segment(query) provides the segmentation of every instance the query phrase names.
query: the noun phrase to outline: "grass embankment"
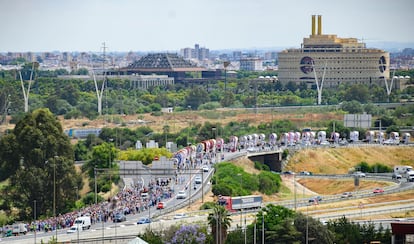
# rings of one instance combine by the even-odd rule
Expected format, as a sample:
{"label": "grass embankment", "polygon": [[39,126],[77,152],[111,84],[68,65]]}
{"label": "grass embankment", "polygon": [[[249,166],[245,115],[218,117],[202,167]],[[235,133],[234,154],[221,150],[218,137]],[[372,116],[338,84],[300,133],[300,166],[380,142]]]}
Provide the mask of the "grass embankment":
{"label": "grass embankment", "polygon": [[383,146],[367,147],[360,146],[362,147],[348,147],[326,148],[316,148],[301,150],[291,157],[287,166],[286,170],[291,170],[297,172],[304,171],[308,171],[319,174],[345,174],[356,165],[361,162],[365,162],[370,165],[378,163],[388,166],[392,168],[396,165],[409,165],[414,167],[414,147]]}

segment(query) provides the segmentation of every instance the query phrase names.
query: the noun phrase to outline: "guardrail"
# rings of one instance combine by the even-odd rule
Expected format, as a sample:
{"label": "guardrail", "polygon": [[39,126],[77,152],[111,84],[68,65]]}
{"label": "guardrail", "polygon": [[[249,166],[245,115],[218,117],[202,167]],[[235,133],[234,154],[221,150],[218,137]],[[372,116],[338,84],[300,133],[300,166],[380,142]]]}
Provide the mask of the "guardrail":
{"label": "guardrail", "polygon": [[391,213],[407,211],[411,211],[414,210],[414,204],[413,206],[401,207],[390,208],[386,209],[376,210],[362,210],[362,209],[358,211],[350,213],[344,213],[338,214],[326,215],[320,218],[327,219],[335,219],[343,217],[349,218],[357,216],[363,217],[361,216],[369,216],[378,214]]}
{"label": "guardrail", "polygon": [[[160,216],[163,216],[170,213],[188,206],[197,201],[204,195],[210,191],[211,185],[212,184],[205,184],[205,182],[209,182],[211,179],[214,173],[215,168],[211,168],[211,169],[207,175],[207,177],[204,177],[204,182],[202,182],[203,186],[204,187],[199,187],[196,189],[192,191],[193,193],[188,198],[174,206],[165,208],[162,212],[157,212],[152,215],[152,218],[156,218]],[[203,191],[202,195],[201,191]]]}

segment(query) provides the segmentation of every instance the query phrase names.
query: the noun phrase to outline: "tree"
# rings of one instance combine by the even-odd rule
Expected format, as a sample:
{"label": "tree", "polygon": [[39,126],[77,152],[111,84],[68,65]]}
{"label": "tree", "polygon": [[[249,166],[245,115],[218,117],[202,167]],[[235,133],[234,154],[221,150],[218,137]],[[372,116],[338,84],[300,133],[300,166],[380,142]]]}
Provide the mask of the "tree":
{"label": "tree", "polygon": [[343,102],[342,106],[342,110],[346,111],[352,114],[362,113],[363,111],[362,105],[357,101],[355,100],[353,100],[349,102]]}
{"label": "tree", "polygon": [[196,109],[202,104],[210,101],[207,91],[199,87],[196,87],[190,90],[185,98],[185,104],[193,109]]}
{"label": "tree", "polygon": [[281,223],[276,226],[274,230],[269,230],[265,238],[266,239],[266,243],[285,244],[300,244],[299,238],[301,237],[301,232],[297,231],[295,227],[292,223],[294,219],[288,218],[287,219],[283,219]]}
{"label": "tree", "polygon": [[361,234],[357,225],[351,222],[347,219],[347,218],[343,217],[339,219],[332,222],[328,222],[328,229],[335,233],[334,240],[333,244],[334,243],[342,244],[351,243],[363,243],[362,240]]}
{"label": "tree", "polygon": [[229,91],[227,91],[224,96],[221,100],[220,102],[223,107],[230,107],[235,101],[235,97],[233,93]]}
{"label": "tree", "polygon": [[[74,203],[77,197],[75,187],[82,189],[82,181],[81,176],[76,173],[73,158],[74,153],[68,138],[64,133],[61,125],[48,109],[38,109],[32,113],[26,114],[24,118],[17,123],[13,132],[13,136],[1,138],[4,144],[6,139],[9,146],[6,153],[13,153],[13,157],[2,158],[9,167],[15,170],[10,178],[10,183],[2,194],[10,209],[14,208],[19,209],[19,217],[23,219],[30,219],[33,215],[31,206],[36,199],[37,203],[37,215],[51,215],[55,201],[56,206],[56,213],[67,211]],[[54,198],[54,191],[56,194]]]}
{"label": "tree", "polygon": [[175,234],[172,239],[169,243],[174,244],[202,244],[206,242],[206,234],[200,231],[201,229],[199,226],[195,225],[184,225],[180,227],[180,228]]}
{"label": "tree", "polygon": [[316,243],[327,244],[334,243],[334,234],[329,230],[328,230],[327,226],[323,225],[320,221],[313,218],[305,215],[301,213],[297,213],[294,219],[294,225],[297,230],[302,233],[301,237],[299,239],[302,243],[306,243],[306,236],[308,236],[308,240],[312,240],[311,244],[312,243]]}
{"label": "tree", "polygon": [[[275,236],[274,237],[275,233],[279,233],[278,226],[286,219],[290,219],[294,217],[295,213],[294,211],[282,206],[276,206],[272,204],[268,204],[268,205],[260,210],[256,216],[257,220],[258,220],[257,225],[257,229],[263,230],[263,223],[265,231],[266,229],[266,234],[265,239],[267,243],[274,243],[274,241],[268,241],[270,240],[274,240]],[[269,238],[268,233],[270,236]]]}
{"label": "tree", "polygon": [[214,243],[218,243],[223,244],[227,237],[227,229],[231,226],[231,222],[232,220],[228,212],[224,207],[216,205],[213,209],[213,213],[208,214],[208,223],[211,228],[214,241]]}
{"label": "tree", "polygon": [[347,89],[344,95],[345,102],[346,101],[353,101],[353,100],[357,101],[361,103],[365,103],[368,102],[369,94],[370,96],[370,91],[367,86],[366,86],[359,84],[354,84],[356,85],[352,85],[349,89]]}

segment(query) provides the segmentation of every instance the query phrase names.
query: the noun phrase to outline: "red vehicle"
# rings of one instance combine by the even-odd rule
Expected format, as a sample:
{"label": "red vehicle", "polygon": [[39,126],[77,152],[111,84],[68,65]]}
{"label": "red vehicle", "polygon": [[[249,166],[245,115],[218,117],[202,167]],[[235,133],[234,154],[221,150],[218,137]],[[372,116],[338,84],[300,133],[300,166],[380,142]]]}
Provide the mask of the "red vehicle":
{"label": "red vehicle", "polygon": [[373,193],[383,193],[384,191],[384,190],[380,188],[377,188],[373,190]]}
{"label": "red vehicle", "polygon": [[232,197],[228,196],[220,196],[218,200],[218,204],[225,207],[228,211],[232,212],[239,211],[243,209],[253,209],[260,208],[262,204],[262,196],[258,195],[249,195],[245,196]]}
{"label": "red vehicle", "polygon": [[160,209],[164,209],[165,207],[165,203],[163,202],[158,202],[157,207],[155,208]]}

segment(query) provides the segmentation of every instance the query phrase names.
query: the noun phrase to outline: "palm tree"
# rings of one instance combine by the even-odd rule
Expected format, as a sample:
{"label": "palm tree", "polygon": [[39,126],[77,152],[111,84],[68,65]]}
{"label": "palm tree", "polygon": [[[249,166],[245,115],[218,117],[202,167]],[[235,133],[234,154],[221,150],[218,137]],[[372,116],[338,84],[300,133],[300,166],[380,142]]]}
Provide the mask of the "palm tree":
{"label": "palm tree", "polygon": [[208,217],[208,222],[212,230],[213,237],[215,241],[216,244],[220,244],[224,243],[224,240],[226,240],[227,234],[227,229],[231,226],[231,222],[232,220],[227,210],[222,206],[216,205],[213,209],[213,213],[210,213]]}

